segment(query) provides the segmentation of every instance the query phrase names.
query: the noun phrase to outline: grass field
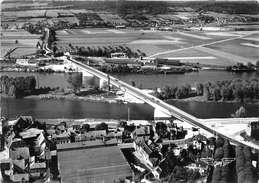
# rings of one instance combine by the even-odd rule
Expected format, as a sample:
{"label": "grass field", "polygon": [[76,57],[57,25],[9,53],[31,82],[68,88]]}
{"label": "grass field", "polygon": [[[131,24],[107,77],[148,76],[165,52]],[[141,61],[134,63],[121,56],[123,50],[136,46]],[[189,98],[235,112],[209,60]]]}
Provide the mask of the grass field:
{"label": "grass field", "polygon": [[[10,55],[10,57],[21,57],[24,55],[32,54],[35,53],[36,49],[36,45],[39,40],[38,37],[40,36],[36,35],[33,35],[29,33],[26,31],[19,30],[13,31],[8,31],[4,30],[6,31],[1,31],[1,57],[5,56],[5,55],[9,50],[14,49],[16,49]],[[16,44],[16,39],[19,42],[17,43]]]}
{"label": "grass field", "polygon": [[[118,46],[123,45],[127,46],[133,50],[137,51],[138,49],[150,56],[154,54],[159,54],[154,57],[175,58],[180,57],[182,62],[196,63],[198,62],[204,64],[225,66],[234,65],[238,62],[242,62],[246,64],[249,62],[255,63],[259,55],[258,48],[250,45],[253,44],[253,39],[257,39],[259,32],[246,32],[242,31],[238,32],[205,32],[201,31],[195,32],[158,32],[144,31],[144,32],[127,29],[122,29],[118,30],[112,29],[73,29],[71,30],[63,30],[57,32],[58,39],[57,44],[58,46],[67,47],[69,42],[74,46],[82,46],[86,47],[90,46]],[[207,45],[205,44],[232,38],[238,38],[233,40]],[[250,33],[252,34],[248,36],[240,39],[237,37]],[[241,44],[246,43],[248,44]]]}

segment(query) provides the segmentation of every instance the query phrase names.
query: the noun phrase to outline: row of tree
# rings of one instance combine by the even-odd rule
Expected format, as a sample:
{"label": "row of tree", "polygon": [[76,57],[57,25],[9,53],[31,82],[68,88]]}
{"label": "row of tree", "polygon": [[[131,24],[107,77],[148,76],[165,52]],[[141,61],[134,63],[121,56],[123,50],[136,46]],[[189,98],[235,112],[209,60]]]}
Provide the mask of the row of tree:
{"label": "row of tree", "polygon": [[[118,52],[122,52],[126,54],[129,58],[135,58],[144,57],[147,55],[143,52],[142,52],[139,50],[136,52],[132,50],[128,47],[126,46],[122,46],[114,47],[110,46],[106,47],[104,45],[101,49],[99,46],[97,48],[93,47],[88,47],[80,46],[82,47],[76,46],[71,45],[73,44],[69,44],[69,49],[68,47],[64,48],[67,50],[65,51],[71,50],[71,54],[73,54],[82,56],[105,57],[110,57],[112,52],[113,53]],[[56,52],[58,49],[63,50],[63,48],[61,47],[56,47]]]}
{"label": "row of tree", "polygon": [[238,183],[244,183],[242,182],[250,183],[254,183],[255,181],[256,173],[253,167],[252,162],[252,155],[250,147],[246,146],[237,146],[236,149],[236,170],[238,181]]}
{"label": "row of tree", "polygon": [[1,76],[0,83],[0,91],[5,94],[10,96],[18,98],[28,95],[33,94],[35,91],[36,84],[36,80],[34,76],[20,77],[9,77],[5,75],[3,76]]}
{"label": "row of tree", "polygon": [[[226,101],[234,101],[243,103],[244,101],[245,103],[250,102],[257,101],[259,97],[258,93],[259,91],[259,83],[257,78],[252,78],[249,80],[243,80],[239,79],[231,80],[216,81],[210,82],[207,81],[203,83],[197,81],[194,85],[196,90],[196,95],[201,96],[199,95],[203,95],[208,102],[208,100],[219,101],[217,100]],[[155,88],[155,93],[156,97],[163,99],[167,99],[174,98],[178,99],[183,98],[190,96],[191,89],[191,85],[187,84],[186,85],[176,86],[166,86],[161,89],[161,92],[158,92]]]}
{"label": "row of tree", "polygon": [[[234,178],[233,173],[231,173],[231,168],[232,164],[228,164],[224,166],[218,165],[215,166],[213,171],[212,178],[212,183],[227,182],[231,182],[231,178]],[[228,140],[224,139],[219,137],[216,142],[216,149],[214,155],[214,161],[222,161],[223,158],[228,158],[233,157],[233,154],[230,153],[231,149],[231,146]]]}
{"label": "row of tree", "polygon": [[161,99],[167,99],[174,98],[179,99],[188,97],[191,91],[191,85],[189,84],[185,84],[187,85],[181,85],[180,87],[175,85],[170,87],[168,86],[164,86],[166,87],[161,88],[161,92],[158,92],[156,88],[154,90],[156,98],[157,97]]}

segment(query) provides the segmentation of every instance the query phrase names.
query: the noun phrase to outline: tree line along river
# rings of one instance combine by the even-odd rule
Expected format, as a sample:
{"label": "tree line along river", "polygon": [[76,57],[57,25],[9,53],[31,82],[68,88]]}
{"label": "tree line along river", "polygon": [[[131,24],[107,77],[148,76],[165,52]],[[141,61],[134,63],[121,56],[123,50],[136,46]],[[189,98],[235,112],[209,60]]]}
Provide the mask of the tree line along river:
{"label": "tree line along river", "polygon": [[[80,101],[58,100],[40,100],[18,99],[10,99],[2,98],[1,105],[1,114],[6,117],[13,118],[23,115],[30,115],[36,118],[69,118],[73,119],[86,118],[100,118],[123,119],[128,119],[128,111],[130,111],[130,119],[153,119],[154,109],[147,104],[120,104],[100,103]],[[233,73],[222,71],[203,70],[199,72],[194,72],[182,74],[164,75],[153,75],[131,74],[111,74],[115,77],[128,83],[132,80],[138,85],[141,81],[143,87],[146,88],[162,87],[166,85],[170,86],[174,85],[189,84],[193,86],[195,82],[215,81],[229,79],[249,79],[253,77],[258,78],[259,74],[255,72],[253,73]],[[172,101],[171,104],[191,114],[200,118],[229,118],[240,106],[244,106],[248,112],[248,116],[254,117],[258,116],[258,108],[257,104],[220,103],[208,102],[184,102]],[[25,76],[23,77],[34,75],[37,81],[37,86],[42,87],[53,87],[57,86],[61,88],[66,88],[68,85],[67,80],[70,74],[66,73],[50,73],[52,74],[40,73],[12,72],[2,72],[1,75],[6,75],[10,77]],[[91,79],[89,79],[86,84],[91,84]]]}

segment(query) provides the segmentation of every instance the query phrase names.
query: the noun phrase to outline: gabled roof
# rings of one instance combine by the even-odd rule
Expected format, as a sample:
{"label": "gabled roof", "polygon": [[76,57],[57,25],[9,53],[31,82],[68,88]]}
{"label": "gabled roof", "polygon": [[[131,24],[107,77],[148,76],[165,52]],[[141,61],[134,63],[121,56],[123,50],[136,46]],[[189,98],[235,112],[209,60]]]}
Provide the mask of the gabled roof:
{"label": "gabled roof", "polygon": [[196,135],[192,138],[192,141],[196,140],[197,141],[207,141],[208,139],[203,135],[201,135],[200,133]]}
{"label": "gabled roof", "polygon": [[43,130],[42,130],[35,128],[30,128],[25,131],[19,133],[19,134],[23,139],[27,138],[31,138],[36,137],[45,131]]}
{"label": "gabled roof", "polygon": [[140,145],[147,154],[149,155],[154,152],[152,150],[145,142],[146,141],[142,141],[140,144]]}
{"label": "gabled roof", "polygon": [[133,133],[134,135],[141,136],[150,135],[151,133],[151,131],[150,126],[140,126],[140,127],[136,129]]}

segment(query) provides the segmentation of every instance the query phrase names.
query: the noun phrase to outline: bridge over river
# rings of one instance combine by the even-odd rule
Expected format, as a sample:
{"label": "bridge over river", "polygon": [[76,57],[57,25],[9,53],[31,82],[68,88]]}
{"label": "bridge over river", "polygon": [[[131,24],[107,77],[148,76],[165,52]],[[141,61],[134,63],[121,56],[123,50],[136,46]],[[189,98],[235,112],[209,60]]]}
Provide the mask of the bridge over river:
{"label": "bridge over river", "polygon": [[213,134],[217,134],[217,135],[229,140],[231,142],[235,144],[246,145],[258,150],[259,150],[259,146],[256,145],[252,143],[240,140],[238,140],[232,135],[223,134],[214,128],[205,123],[203,119],[199,119],[167,103],[141,90],[115,78],[104,73],[89,66],[75,60],[69,56],[66,56],[66,62],[69,62],[74,65],[77,69],[87,73],[93,75],[101,80],[99,81],[102,82],[106,82],[109,80],[110,84],[115,86],[119,88],[123,91],[136,98],[143,101],[148,104],[155,108],[155,112],[156,110],[167,116],[176,118],[180,120],[188,123],[194,126],[194,127],[198,127],[204,130]]}

